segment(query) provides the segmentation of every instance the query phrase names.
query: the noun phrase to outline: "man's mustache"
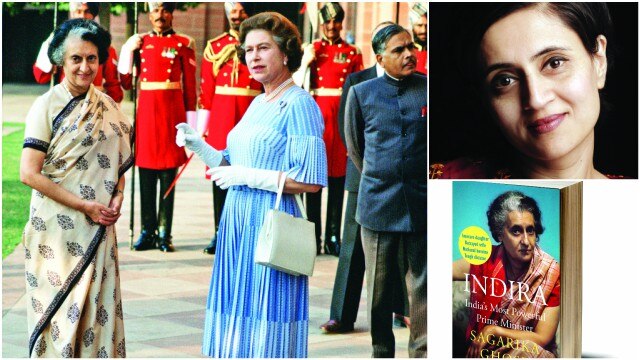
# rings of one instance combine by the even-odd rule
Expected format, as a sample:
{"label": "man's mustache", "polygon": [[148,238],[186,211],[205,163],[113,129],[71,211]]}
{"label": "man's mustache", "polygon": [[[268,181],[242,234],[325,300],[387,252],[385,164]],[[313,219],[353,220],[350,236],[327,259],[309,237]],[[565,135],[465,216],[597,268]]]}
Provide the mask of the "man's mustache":
{"label": "man's mustache", "polygon": [[416,59],[413,57],[409,58],[403,65],[403,67],[409,65],[409,64],[413,64],[415,66],[417,63]]}
{"label": "man's mustache", "polygon": [[167,21],[163,18],[161,17],[156,19],[155,18],[154,22],[160,22],[164,23]]}

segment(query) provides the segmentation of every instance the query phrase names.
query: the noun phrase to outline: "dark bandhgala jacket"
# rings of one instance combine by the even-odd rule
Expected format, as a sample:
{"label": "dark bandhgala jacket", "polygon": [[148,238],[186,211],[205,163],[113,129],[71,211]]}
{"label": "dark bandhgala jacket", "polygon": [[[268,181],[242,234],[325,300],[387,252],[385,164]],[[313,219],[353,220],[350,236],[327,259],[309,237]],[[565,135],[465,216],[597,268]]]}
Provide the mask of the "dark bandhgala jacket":
{"label": "dark bandhgala jacket", "polygon": [[[344,128],[345,122],[345,107],[348,93],[351,87],[367,80],[373,79],[377,77],[376,66],[374,66],[358,72],[349,75],[346,80],[344,85],[343,85],[338,117],[339,131],[340,136],[345,145],[346,143]],[[360,181],[360,172],[353,163],[349,157],[347,163],[345,185],[345,190],[352,192],[358,192]]]}
{"label": "dark bandhgala jacket", "polygon": [[347,99],[345,121],[345,134],[350,158],[362,173],[358,197],[358,207],[355,219],[364,227],[374,231],[397,232],[407,232],[426,231],[427,219],[427,178],[428,174],[427,151],[427,79],[424,75],[414,74],[398,81],[386,75],[352,86]]}

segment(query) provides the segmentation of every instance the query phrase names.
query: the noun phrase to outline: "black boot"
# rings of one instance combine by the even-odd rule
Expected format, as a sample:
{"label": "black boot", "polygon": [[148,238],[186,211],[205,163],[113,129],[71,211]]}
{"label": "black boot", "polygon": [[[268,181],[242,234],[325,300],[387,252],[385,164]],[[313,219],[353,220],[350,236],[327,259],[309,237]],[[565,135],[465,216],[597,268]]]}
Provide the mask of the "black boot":
{"label": "black boot", "polygon": [[203,252],[210,255],[214,255],[216,253],[217,243],[217,234],[215,234],[212,238],[208,246],[203,249]]}
{"label": "black boot", "polygon": [[329,255],[339,256],[340,248],[340,240],[334,236],[331,236],[331,238],[327,240],[325,240],[325,243],[324,248],[325,254],[331,254]]}
{"label": "black boot", "polygon": [[166,199],[161,198],[175,178],[178,169],[173,169],[159,170],[160,190],[158,201],[158,211],[157,215],[158,231],[159,237],[168,241],[169,245],[171,242],[172,224],[174,207],[175,189],[170,192]]}
{"label": "black boot", "polygon": [[345,177],[329,177],[328,197],[327,206],[327,213],[325,231],[325,253],[337,256],[339,256],[341,243],[340,236],[344,190]]}
{"label": "black boot", "polygon": [[317,255],[321,254],[321,220],[320,216],[321,202],[321,191],[314,193],[305,193],[306,201],[306,209],[309,221],[313,222],[315,226],[316,245],[317,251]]}
{"label": "black boot", "polygon": [[143,251],[157,248],[157,237],[154,233],[143,230],[133,248],[134,251]]}
{"label": "black boot", "polygon": [[158,248],[163,252],[175,252],[174,248],[172,244],[172,236],[168,235],[163,235],[165,236],[160,236],[158,240]]}
{"label": "black boot", "polygon": [[203,252],[210,255],[214,255],[216,253],[217,243],[217,237],[218,229],[220,224],[221,216],[224,206],[225,198],[226,200],[227,190],[222,189],[215,184],[215,182],[212,182],[213,190],[213,208],[214,222],[215,232],[208,246],[203,249]]}
{"label": "black boot", "polygon": [[132,249],[136,251],[143,251],[157,248],[157,234],[158,225],[156,211],[156,187],[158,171],[151,169],[139,168],[140,198],[142,232],[136,243]]}

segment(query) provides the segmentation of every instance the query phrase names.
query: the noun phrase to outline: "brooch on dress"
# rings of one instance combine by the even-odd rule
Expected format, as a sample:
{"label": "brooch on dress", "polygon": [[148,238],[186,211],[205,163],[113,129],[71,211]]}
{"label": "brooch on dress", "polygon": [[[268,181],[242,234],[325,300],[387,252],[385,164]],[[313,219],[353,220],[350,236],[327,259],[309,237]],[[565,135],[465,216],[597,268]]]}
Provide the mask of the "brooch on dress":
{"label": "brooch on dress", "polygon": [[287,102],[283,100],[279,100],[277,106],[278,106],[277,110],[277,114],[280,115],[283,109],[286,107],[287,103]]}

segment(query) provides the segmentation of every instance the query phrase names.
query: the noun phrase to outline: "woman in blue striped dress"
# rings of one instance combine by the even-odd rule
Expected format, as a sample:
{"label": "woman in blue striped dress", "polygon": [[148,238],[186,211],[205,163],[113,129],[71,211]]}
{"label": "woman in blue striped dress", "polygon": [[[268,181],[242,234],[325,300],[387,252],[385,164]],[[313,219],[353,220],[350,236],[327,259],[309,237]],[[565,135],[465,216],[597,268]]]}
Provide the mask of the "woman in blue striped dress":
{"label": "woman in blue striped dress", "polygon": [[[307,357],[308,318],[308,277],[294,276],[254,263],[254,252],[258,235],[266,213],[274,206],[280,176],[286,176],[284,192],[288,194],[319,191],[327,182],[327,167],[325,146],[323,140],[323,122],[320,111],[312,97],[292,82],[291,75],[300,65],[302,55],[299,32],[291,22],[278,13],[261,13],[244,21],[240,29],[239,59],[246,62],[253,77],[264,85],[265,92],[254,100],[242,119],[228,135],[227,148],[222,153],[210,147],[201,140],[195,131],[185,124],[178,125],[180,139],[183,132],[186,146],[200,156],[211,168],[212,179],[223,189],[229,188],[218,234],[219,246],[214,265],[207,305],[203,345],[203,354],[214,357],[283,357],[290,358]],[[287,195],[282,198],[281,209],[295,216],[301,216],[293,196]]]}

